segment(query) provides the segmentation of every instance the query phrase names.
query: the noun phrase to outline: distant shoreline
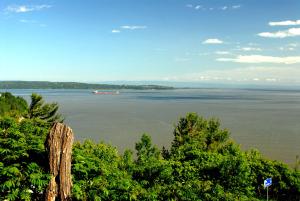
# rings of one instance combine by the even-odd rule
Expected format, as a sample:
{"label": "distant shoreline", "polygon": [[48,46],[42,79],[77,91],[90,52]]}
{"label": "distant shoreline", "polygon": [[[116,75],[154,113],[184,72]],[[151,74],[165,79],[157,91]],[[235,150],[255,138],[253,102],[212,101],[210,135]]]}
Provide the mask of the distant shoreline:
{"label": "distant shoreline", "polygon": [[144,84],[144,83],[138,84],[140,83],[129,84],[131,83],[121,84],[115,84],[111,83],[101,84],[94,83],[72,82],[61,82],[39,81],[0,81],[0,90],[21,89],[72,89],[76,90],[76,89],[99,90],[122,90],[126,89],[133,90],[174,90],[179,89],[183,90],[185,89],[189,90],[194,89],[235,89],[255,91],[275,91],[296,92],[300,92],[300,86],[292,86],[288,85],[284,86],[276,85],[239,85],[217,84],[199,83],[199,86],[177,86],[173,83],[154,83],[156,84],[148,83]]}
{"label": "distant shoreline", "polygon": [[175,89],[174,87],[158,85],[125,85],[103,84],[92,84],[77,82],[59,82],[37,81],[0,81],[0,89],[95,89],[102,90],[100,89],[111,90],[129,89],[142,90],[168,90]]}

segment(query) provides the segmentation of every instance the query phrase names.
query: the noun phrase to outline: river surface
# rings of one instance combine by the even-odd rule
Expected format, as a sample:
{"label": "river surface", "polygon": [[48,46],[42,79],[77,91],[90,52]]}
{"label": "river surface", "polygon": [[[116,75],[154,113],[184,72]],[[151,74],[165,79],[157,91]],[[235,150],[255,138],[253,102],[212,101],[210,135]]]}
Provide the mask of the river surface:
{"label": "river surface", "polygon": [[72,128],[78,140],[91,139],[98,141],[103,141],[117,147],[121,153],[126,148],[134,149],[134,145],[140,138],[143,133],[148,133],[158,147],[164,146],[169,147],[173,138],[172,130],[179,118],[189,112],[195,112],[205,117],[216,117],[220,119],[222,128],[228,128],[231,132],[231,137],[244,149],[257,148],[268,158],[282,161],[292,165],[295,161],[296,155],[300,155],[300,90],[264,90],[234,89],[195,89],[159,90],[140,91],[132,90],[120,90],[120,95],[93,95],[90,90],[29,90],[7,90],[16,95],[23,96],[28,100],[31,93],[35,92],[43,95],[46,101],[59,103],[61,112],[65,117],[67,122]]}

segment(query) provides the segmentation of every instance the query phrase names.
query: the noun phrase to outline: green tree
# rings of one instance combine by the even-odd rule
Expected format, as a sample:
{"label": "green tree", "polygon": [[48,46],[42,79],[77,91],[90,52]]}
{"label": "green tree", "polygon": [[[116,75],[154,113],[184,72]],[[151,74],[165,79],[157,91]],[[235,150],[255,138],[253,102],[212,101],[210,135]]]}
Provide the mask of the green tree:
{"label": "green tree", "polygon": [[254,195],[253,189],[251,185],[250,168],[247,162],[246,157],[237,145],[229,139],[229,132],[225,129],[221,129],[219,121],[215,119],[211,119],[207,120],[199,116],[195,113],[190,113],[180,119],[174,131],[174,140],[172,143],[170,154],[170,160],[174,160],[174,177],[177,183],[187,185],[177,185],[181,188],[176,189],[178,197],[183,200],[192,200],[198,197],[204,200],[215,200],[245,199]]}
{"label": "green tree", "polygon": [[31,103],[28,110],[28,118],[33,119],[33,118],[37,118],[45,121],[49,123],[58,122],[63,122],[63,120],[64,120],[60,114],[57,114],[57,113],[59,106],[57,103],[45,103],[42,96],[34,93],[31,96]]}
{"label": "green tree", "polygon": [[21,97],[16,97],[11,94],[12,93],[6,92],[4,93],[0,93],[0,117],[2,114],[2,116],[6,114],[7,115],[19,117],[23,115],[27,111],[28,107],[27,102]]}
{"label": "green tree", "polygon": [[45,151],[44,143],[48,132],[48,126],[37,120],[25,120],[18,122],[15,118],[7,117],[0,117],[0,193],[0,200],[4,200],[6,199],[11,201],[16,200],[43,200],[43,194],[48,183],[47,164],[47,155]]}
{"label": "green tree", "polygon": [[175,152],[174,151],[181,146],[187,144],[193,144],[197,146],[197,149],[204,150],[204,151],[215,150],[219,148],[228,141],[229,136],[229,132],[225,129],[225,130],[220,129],[220,122],[216,119],[211,119],[207,120],[199,116],[195,113],[187,113],[186,117],[180,118],[179,122],[175,128],[174,132],[174,139],[172,143],[172,147],[171,151]]}
{"label": "green tree", "polygon": [[257,197],[265,197],[266,193],[266,189],[264,189],[263,184],[264,179],[272,177],[272,185],[269,189],[269,194],[271,198],[278,200],[284,200],[288,201],[289,200],[294,201],[300,200],[300,171],[293,170],[286,165],[277,161],[273,161],[266,159],[262,157],[258,150],[251,150],[246,153],[248,162],[251,169],[252,185],[255,189]]}
{"label": "green tree", "polygon": [[138,182],[142,186],[143,190],[140,195],[139,200],[166,200],[168,196],[166,192],[169,184],[172,183],[172,168],[169,162],[163,158],[159,149],[155,146],[152,143],[151,137],[145,134],[143,134],[140,141],[136,143],[137,158],[135,161],[135,165],[133,170],[132,175],[133,180]]}
{"label": "green tree", "polygon": [[82,143],[78,142],[74,144],[73,153],[72,169],[73,181],[73,199],[76,200],[136,200],[140,192],[138,184],[132,180],[130,176],[124,168],[124,162],[118,154],[116,149],[111,146],[101,143],[97,144],[91,141],[86,141]]}
{"label": "green tree", "polygon": [[[165,147],[161,150],[152,144],[151,137],[145,134],[141,138],[136,144],[136,158],[131,150],[126,150],[122,156],[118,153],[116,148],[104,143],[95,143],[89,140],[82,142],[76,142],[73,147],[72,164],[72,171],[73,187],[72,192],[73,200],[183,200],[223,201],[245,200],[264,200],[265,192],[263,185],[263,179],[273,177],[273,184],[269,190],[270,197],[274,200],[300,201],[300,173],[296,166],[293,170],[283,163],[263,158],[258,151],[252,150],[245,152],[234,142],[230,138],[229,132],[225,129],[221,129],[220,122],[216,119],[205,119],[194,113],[189,113],[180,119],[174,130],[174,138],[169,151]],[[46,104],[40,95],[33,94],[29,109],[25,100],[7,93],[1,96],[0,105],[3,112],[0,117],[0,200],[43,200],[46,187],[49,181],[47,155],[44,144],[51,125],[54,121],[61,121],[61,117],[57,113],[59,106],[55,103]],[[28,117],[20,122],[20,116]]]}

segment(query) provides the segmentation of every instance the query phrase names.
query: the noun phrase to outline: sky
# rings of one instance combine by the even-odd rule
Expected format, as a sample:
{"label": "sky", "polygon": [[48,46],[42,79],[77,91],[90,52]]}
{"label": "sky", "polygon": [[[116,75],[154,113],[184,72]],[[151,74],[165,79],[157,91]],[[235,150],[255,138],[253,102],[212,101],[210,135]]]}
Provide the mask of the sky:
{"label": "sky", "polygon": [[76,81],[83,82],[128,81],[159,81],[182,82],[211,82],[234,83],[300,84],[300,0],[87,0],[0,0],[0,80]]}

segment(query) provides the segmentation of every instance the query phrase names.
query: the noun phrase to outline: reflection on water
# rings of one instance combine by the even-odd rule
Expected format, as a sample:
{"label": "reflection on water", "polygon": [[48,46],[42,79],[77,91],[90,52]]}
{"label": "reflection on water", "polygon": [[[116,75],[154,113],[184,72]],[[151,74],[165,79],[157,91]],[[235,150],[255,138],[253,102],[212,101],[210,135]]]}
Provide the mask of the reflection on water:
{"label": "reflection on water", "polygon": [[221,121],[223,127],[227,128],[231,131],[233,139],[239,143],[245,149],[252,147],[257,148],[267,156],[273,159],[277,159],[292,164],[295,160],[295,156],[300,153],[300,125],[299,121],[300,113],[300,91],[223,89],[184,89],[180,90],[160,91],[145,91],[121,90],[119,95],[94,95],[88,90],[9,90],[15,94],[23,96],[28,100],[31,93],[36,92],[42,94],[47,101],[54,101],[60,103],[60,111],[66,117],[66,121],[74,130],[77,139],[91,138],[98,141],[104,141],[116,146],[122,151],[126,148],[134,149],[134,143],[138,141],[142,133],[148,133],[152,136],[154,143],[160,146],[169,146],[173,137],[172,134],[173,126],[178,120],[180,116],[184,116],[188,112],[195,112],[206,117],[218,117]]}

